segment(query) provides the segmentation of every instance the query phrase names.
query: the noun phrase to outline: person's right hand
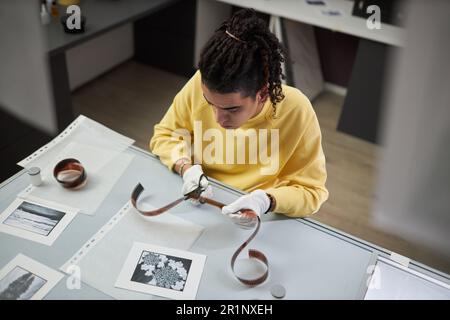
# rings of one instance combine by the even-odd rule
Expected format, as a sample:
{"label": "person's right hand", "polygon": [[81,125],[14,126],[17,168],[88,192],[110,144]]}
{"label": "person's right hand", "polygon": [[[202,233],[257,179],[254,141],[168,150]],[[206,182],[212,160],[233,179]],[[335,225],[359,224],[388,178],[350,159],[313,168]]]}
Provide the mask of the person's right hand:
{"label": "person's right hand", "polygon": [[[201,194],[201,196],[206,197],[212,197],[212,188],[207,178],[204,174],[201,166],[197,164],[190,167],[184,171],[182,177],[184,182],[182,188],[182,195],[186,195],[200,187],[204,190]],[[195,205],[199,204],[199,199],[189,199],[190,202]]]}

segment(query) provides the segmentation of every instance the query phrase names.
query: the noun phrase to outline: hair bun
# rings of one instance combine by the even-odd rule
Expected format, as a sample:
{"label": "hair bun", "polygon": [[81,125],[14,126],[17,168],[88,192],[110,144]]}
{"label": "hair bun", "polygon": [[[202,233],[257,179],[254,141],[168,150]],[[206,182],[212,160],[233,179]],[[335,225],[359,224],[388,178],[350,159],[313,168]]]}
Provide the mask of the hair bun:
{"label": "hair bun", "polygon": [[257,34],[263,34],[269,32],[268,26],[264,20],[258,17],[254,9],[241,9],[232,15],[232,16],[228,21],[227,29],[236,36],[244,41],[251,40],[252,37]]}

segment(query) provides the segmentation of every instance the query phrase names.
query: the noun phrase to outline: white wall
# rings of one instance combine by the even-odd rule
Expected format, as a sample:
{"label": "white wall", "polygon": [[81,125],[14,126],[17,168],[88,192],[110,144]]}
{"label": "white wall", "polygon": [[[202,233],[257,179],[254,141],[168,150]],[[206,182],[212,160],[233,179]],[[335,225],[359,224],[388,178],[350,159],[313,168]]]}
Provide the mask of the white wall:
{"label": "white wall", "polygon": [[90,81],[121,63],[133,57],[134,51],[133,24],[130,23],[108,32],[92,39],[66,51],[66,55],[69,77],[70,89],[73,90],[82,85]]}
{"label": "white wall", "polygon": [[196,28],[195,47],[194,63],[194,67],[197,67],[201,50],[208,40],[213,34],[215,30],[219,27],[221,23],[229,18],[231,14],[232,7],[230,5],[216,1],[204,0],[197,0]]}
{"label": "white wall", "polygon": [[57,131],[56,117],[54,113],[52,93],[48,69],[44,35],[40,24],[38,3],[34,1],[0,1],[0,107],[4,108],[7,112],[36,127],[48,133],[53,134]]}

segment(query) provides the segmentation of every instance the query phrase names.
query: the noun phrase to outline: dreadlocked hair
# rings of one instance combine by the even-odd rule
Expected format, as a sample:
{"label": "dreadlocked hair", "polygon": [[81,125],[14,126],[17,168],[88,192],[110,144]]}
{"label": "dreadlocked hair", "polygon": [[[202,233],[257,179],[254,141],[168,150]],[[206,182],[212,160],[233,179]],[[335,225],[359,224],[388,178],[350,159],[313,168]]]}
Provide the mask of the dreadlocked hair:
{"label": "dreadlocked hair", "polygon": [[254,9],[242,9],[235,13],[229,20],[224,22],[209,40],[201,51],[199,66],[203,83],[211,90],[223,94],[235,92],[240,92],[247,96],[255,97],[262,88],[269,96],[275,114],[275,105],[284,98],[281,82],[285,77],[282,72],[282,64],[285,60],[285,53],[279,41],[274,34],[270,32],[267,23],[257,16]]}

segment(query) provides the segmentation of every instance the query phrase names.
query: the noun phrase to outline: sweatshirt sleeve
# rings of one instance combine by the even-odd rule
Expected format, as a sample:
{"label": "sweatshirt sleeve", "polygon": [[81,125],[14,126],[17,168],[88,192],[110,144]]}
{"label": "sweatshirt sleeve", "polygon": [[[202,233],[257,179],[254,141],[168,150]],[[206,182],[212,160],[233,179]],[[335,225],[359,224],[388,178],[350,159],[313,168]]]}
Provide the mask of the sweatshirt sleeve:
{"label": "sweatshirt sleeve", "polygon": [[190,142],[193,130],[192,125],[192,92],[194,89],[194,82],[199,75],[197,74],[192,77],[175,97],[171,105],[165,115],[159,123],[154,126],[154,134],[150,141],[149,146],[152,153],[158,156],[161,162],[171,170],[175,162],[182,157],[186,157],[190,159]]}
{"label": "sweatshirt sleeve", "polygon": [[306,217],[318,211],[320,207],[328,198],[328,192],[325,186],[327,175],[324,155],[321,144],[321,134],[319,124],[315,114],[310,120],[292,155],[278,176],[276,187],[267,189],[266,192],[274,197],[276,201],[276,205],[274,212],[282,213],[291,217]]}

